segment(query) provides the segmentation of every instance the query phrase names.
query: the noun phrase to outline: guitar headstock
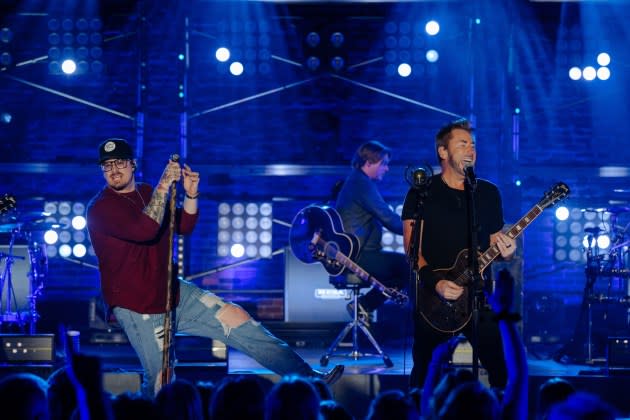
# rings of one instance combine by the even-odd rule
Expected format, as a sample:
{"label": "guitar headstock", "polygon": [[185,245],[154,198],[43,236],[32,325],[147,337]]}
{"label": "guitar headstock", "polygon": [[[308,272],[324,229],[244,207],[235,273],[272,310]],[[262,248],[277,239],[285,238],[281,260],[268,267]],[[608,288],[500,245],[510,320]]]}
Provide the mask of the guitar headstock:
{"label": "guitar headstock", "polygon": [[7,194],[4,195],[4,196],[0,198],[0,214],[2,214],[11,210],[15,208],[16,202],[15,197],[11,195]]}
{"label": "guitar headstock", "polygon": [[540,202],[538,203],[540,207],[544,209],[553,205],[567,197],[569,195],[570,191],[569,187],[563,182],[559,182],[554,185],[546,192]]}

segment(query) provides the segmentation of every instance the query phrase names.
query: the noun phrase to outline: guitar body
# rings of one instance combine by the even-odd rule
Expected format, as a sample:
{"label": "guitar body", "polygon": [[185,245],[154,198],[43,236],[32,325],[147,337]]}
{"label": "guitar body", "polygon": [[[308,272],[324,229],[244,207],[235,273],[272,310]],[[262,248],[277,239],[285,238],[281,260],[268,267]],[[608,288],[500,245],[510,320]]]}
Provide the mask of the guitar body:
{"label": "guitar body", "polygon": [[[472,312],[470,307],[469,296],[471,278],[468,268],[468,249],[459,252],[454,265],[450,268],[434,270],[437,279],[445,279],[450,280],[465,288],[464,292],[460,298],[454,301],[445,300],[439,296],[435,290],[428,290],[424,287],[419,287],[419,308],[422,317],[436,330],[449,333],[454,333],[464,328],[471,318]],[[555,184],[550,190],[546,192],[540,201],[533,207],[504,234],[511,238],[516,238],[546,209],[566,197],[570,191],[567,185],[561,182]],[[492,261],[500,255],[500,251],[495,243],[482,254],[478,255],[479,270],[482,274]]]}
{"label": "guitar body", "polygon": [[311,205],[301,210],[294,218],[289,234],[291,249],[296,258],[305,263],[321,263],[331,276],[338,276],[342,274],[346,267],[333,257],[318,258],[313,252],[312,237],[316,234],[326,239],[326,249],[321,250],[324,255],[333,256],[339,253],[343,254],[351,260],[355,260],[358,255],[360,245],[358,239],[352,234],[344,233],[342,220],[337,211],[332,207]]}
{"label": "guitar body", "polygon": [[[340,275],[346,270],[353,273],[365,283],[370,284],[388,298],[400,305],[405,305],[408,301],[408,296],[400,291],[386,286],[380,282],[363,269],[354,261],[358,257],[360,244],[358,239],[352,234],[344,233],[341,217],[335,209],[327,206],[316,206],[312,205],[305,208],[298,213],[294,219],[290,231],[290,243],[293,254],[301,261],[305,263],[321,263],[329,274],[334,277]],[[337,287],[342,287],[334,282],[330,281]]]}
{"label": "guitar body", "polygon": [[454,333],[464,328],[470,320],[472,315],[472,310],[469,299],[469,286],[472,279],[468,272],[468,250],[462,250],[458,255],[455,263],[451,268],[434,270],[436,278],[450,280],[464,288],[464,293],[456,300],[446,300],[441,297],[433,290],[429,290],[424,287],[420,287],[418,291],[419,295],[419,304],[420,312],[424,319],[435,329],[442,332]]}

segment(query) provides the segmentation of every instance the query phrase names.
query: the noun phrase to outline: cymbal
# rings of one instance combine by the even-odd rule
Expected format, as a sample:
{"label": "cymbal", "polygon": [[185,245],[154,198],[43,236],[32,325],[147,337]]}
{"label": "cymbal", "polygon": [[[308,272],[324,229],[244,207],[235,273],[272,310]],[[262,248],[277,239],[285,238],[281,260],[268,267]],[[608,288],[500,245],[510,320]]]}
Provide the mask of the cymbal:
{"label": "cymbal", "polygon": [[61,226],[57,223],[43,222],[32,222],[28,223],[10,223],[0,224],[0,233],[5,233],[9,232],[22,231],[30,232],[39,231],[45,231],[58,228]]}
{"label": "cymbal", "polygon": [[3,223],[5,224],[0,224],[0,233],[12,232],[15,230],[20,230],[18,229],[22,226],[20,224],[16,223]]}
{"label": "cymbal", "polygon": [[46,231],[48,230],[60,228],[60,224],[58,223],[46,222],[33,222],[31,223],[24,223],[22,226],[22,230],[27,231]]}
{"label": "cymbal", "polygon": [[0,219],[1,224],[26,223],[30,223],[37,222],[45,220],[46,217],[50,216],[50,213],[42,212],[26,212],[26,213],[12,214],[8,214]]}
{"label": "cymbal", "polygon": [[614,206],[616,207],[611,207],[606,209],[606,213],[607,212],[614,214],[617,214],[626,212],[630,212],[630,207],[622,206]]}
{"label": "cymbal", "polygon": [[596,226],[594,227],[585,228],[584,230],[587,234],[588,233],[596,235],[603,231],[604,230]]}

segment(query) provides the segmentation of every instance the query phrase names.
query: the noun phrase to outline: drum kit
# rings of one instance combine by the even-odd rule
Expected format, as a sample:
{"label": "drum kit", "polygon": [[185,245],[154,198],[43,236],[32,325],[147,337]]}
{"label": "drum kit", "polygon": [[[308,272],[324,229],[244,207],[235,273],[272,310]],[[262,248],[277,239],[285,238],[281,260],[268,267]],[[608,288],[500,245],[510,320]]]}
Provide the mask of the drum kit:
{"label": "drum kit", "polygon": [[[41,212],[25,213],[19,213],[15,211],[15,199],[12,206],[7,206],[7,195],[0,202],[0,238],[6,238],[7,245],[0,245],[0,327],[4,330],[10,327],[17,327],[21,332],[36,333],[36,323],[39,318],[36,307],[36,302],[43,290],[48,272],[48,264],[45,244],[39,239],[45,231],[55,227],[52,223],[45,222],[46,214]],[[7,212],[8,207],[14,210]]]}
{"label": "drum kit", "polygon": [[[587,361],[593,360],[593,336],[597,334],[597,323],[594,318],[594,305],[604,310],[602,318],[607,324],[599,327],[604,330],[604,335],[613,334],[615,328],[626,329],[630,324],[630,263],[630,222],[626,223],[626,215],[630,220],[630,207],[612,207],[604,209],[585,209],[584,212],[595,212],[600,220],[606,221],[597,225],[589,225],[583,230],[586,234],[586,266],[585,270],[586,280],[586,285],[584,293],[585,303],[588,309],[587,332]],[[601,278],[607,279],[605,283],[596,288],[596,281]],[[621,311],[621,316],[611,316],[612,312],[618,315]]]}

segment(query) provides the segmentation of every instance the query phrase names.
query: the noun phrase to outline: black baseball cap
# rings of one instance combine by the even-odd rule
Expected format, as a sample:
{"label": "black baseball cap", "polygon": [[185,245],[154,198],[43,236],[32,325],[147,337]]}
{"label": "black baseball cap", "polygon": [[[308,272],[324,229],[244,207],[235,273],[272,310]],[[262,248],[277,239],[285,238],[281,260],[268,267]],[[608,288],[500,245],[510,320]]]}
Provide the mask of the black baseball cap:
{"label": "black baseball cap", "polygon": [[132,148],[126,140],[117,138],[111,138],[106,140],[99,145],[99,163],[112,159],[127,159],[131,160],[134,158]]}

